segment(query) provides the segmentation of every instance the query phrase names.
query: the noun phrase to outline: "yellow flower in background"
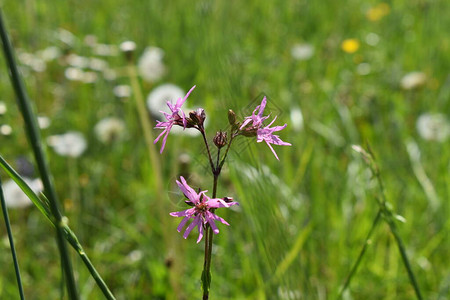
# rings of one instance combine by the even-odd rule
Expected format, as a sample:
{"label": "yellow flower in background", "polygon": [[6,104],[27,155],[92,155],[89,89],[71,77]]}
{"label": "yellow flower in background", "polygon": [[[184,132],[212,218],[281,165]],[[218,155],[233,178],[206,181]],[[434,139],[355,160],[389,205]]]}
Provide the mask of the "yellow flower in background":
{"label": "yellow flower in background", "polygon": [[374,22],[379,20],[390,13],[390,8],[389,4],[385,3],[379,3],[379,4],[369,9],[366,14],[367,19]]}
{"label": "yellow flower in background", "polygon": [[360,44],[359,40],[355,39],[345,39],[341,44],[341,48],[344,52],[349,53],[354,53],[359,49],[360,45]]}

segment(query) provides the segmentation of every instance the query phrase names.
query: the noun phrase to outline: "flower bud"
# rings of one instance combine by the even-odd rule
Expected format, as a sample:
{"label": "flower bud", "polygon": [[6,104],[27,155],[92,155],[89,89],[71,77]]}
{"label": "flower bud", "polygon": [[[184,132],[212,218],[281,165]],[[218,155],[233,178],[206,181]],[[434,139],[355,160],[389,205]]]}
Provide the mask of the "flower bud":
{"label": "flower bud", "polygon": [[227,133],[225,132],[219,131],[219,133],[218,131],[213,139],[214,144],[220,149],[220,148],[224,147],[227,143]]}
{"label": "flower bud", "polygon": [[190,118],[188,122],[192,124],[193,125],[203,126],[204,120],[206,119],[206,115],[203,108],[198,108],[198,109],[189,113]]}
{"label": "flower bud", "polygon": [[232,126],[236,124],[236,115],[233,110],[229,109],[228,114],[229,125],[230,124]]}

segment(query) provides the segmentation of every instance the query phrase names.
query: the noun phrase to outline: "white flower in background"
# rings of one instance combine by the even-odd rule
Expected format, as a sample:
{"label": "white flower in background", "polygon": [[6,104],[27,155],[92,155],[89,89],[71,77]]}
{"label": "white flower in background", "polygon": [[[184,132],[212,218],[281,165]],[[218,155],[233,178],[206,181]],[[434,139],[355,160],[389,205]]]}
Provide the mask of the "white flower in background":
{"label": "white flower in background", "polygon": [[131,87],[128,85],[118,85],[113,88],[113,92],[116,97],[121,98],[129,98],[131,95]]}
{"label": "white flower in background", "polygon": [[65,57],[66,61],[70,66],[78,68],[85,68],[89,66],[89,58],[77,55],[78,54],[70,54]]}
{"label": "white flower in background", "polygon": [[51,122],[51,121],[48,117],[44,116],[38,116],[37,118],[38,124],[40,129],[46,129],[50,126]]}
{"label": "white flower in background", "polygon": [[441,142],[446,140],[450,135],[450,123],[447,118],[444,114],[436,113],[430,114],[432,113],[424,113],[417,119],[416,126],[418,132],[421,137],[426,140],[430,140],[437,141]]}
{"label": "white flower in background", "polygon": [[93,46],[93,50],[96,55],[103,56],[117,56],[119,52],[118,48],[116,45],[102,44],[98,43]]}
{"label": "white flower in background", "polygon": [[64,134],[58,135],[48,136],[47,141],[48,145],[51,146],[56,153],[62,156],[78,157],[85,151],[87,147],[87,143],[83,135],[79,132],[72,131]]}
{"label": "white flower in background", "polygon": [[[14,181],[10,179],[3,183],[2,186],[3,191],[6,204],[7,208],[24,208],[33,204],[28,197]],[[40,179],[33,179],[22,177],[25,182],[29,185],[33,192],[37,194],[37,193],[42,192],[43,188],[42,183]]]}
{"label": "white flower in background", "polygon": [[19,49],[18,54],[18,58],[21,63],[36,72],[42,72],[46,70],[46,64],[44,60],[33,54],[25,52],[21,52]]}
{"label": "white flower in background", "polygon": [[61,49],[55,46],[51,46],[37,52],[36,54],[38,57],[46,62],[54,60],[60,57],[61,55]]}
{"label": "white flower in background", "polygon": [[153,115],[157,116],[163,119],[164,115],[159,111],[165,111],[168,109],[167,104],[168,101],[175,103],[179,98],[183,98],[185,96],[185,92],[179,87],[173,84],[162,84],[151,91],[147,97],[147,106],[150,111]]}
{"label": "white flower in background", "polygon": [[64,73],[66,78],[69,80],[76,81],[82,81],[84,76],[84,71],[78,68],[74,67],[70,67],[66,69]]}
{"label": "white flower in background", "polygon": [[7,111],[7,107],[4,101],[0,101],[0,115],[2,115],[6,113]]}
{"label": "white flower in background", "polygon": [[107,117],[98,122],[95,126],[94,131],[98,139],[105,144],[113,142],[122,139],[125,133],[125,123],[120,119],[113,117]]}
{"label": "white flower in background", "polygon": [[4,135],[6,136],[11,135],[12,131],[12,127],[11,126],[7,124],[4,124],[0,126],[0,134]]}
{"label": "white flower in background", "polygon": [[105,60],[93,57],[89,59],[89,68],[95,71],[103,71],[109,68],[108,64]]}
{"label": "white flower in background", "polygon": [[291,123],[290,124],[295,131],[299,131],[303,129],[304,126],[303,117],[301,110],[299,107],[293,107],[290,112]]}
{"label": "white flower in background", "polygon": [[62,28],[59,28],[57,32],[55,34],[56,38],[69,46],[74,46],[75,43],[77,38],[76,37],[74,34],[69,31]]}
{"label": "white flower in background", "polygon": [[369,33],[368,33],[365,38],[366,43],[371,46],[375,46],[379,43],[380,39],[380,37],[375,33],[371,33],[373,32]]}
{"label": "white flower in background", "polygon": [[98,38],[94,35],[93,34],[89,34],[85,36],[83,41],[86,45],[90,47],[94,47],[97,43],[98,42]]}
{"label": "white flower in background", "polygon": [[92,71],[85,71],[82,78],[82,82],[87,83],[94,83],[98,78],[98,74]]}
{"label": "white flower in background", "polygon": [[163,62],[164,51],[162,49],[155,47],[147,47],[144,51],[138,62],[138,70],[143,79],[149,82],[154,82],[162,78],[166,71],[166,68]]}
{"label": "white flower in background", "polygon": [[313,56],[314,52],[314,48],[312,45],[308,44],[295,44],[291,49],[291,54],[294,59],[301,60],[307,60],[311,58]]}
{"label": "white flower in background", "polygon": [[135,51],[136,47],[136,43],[133,41],[124,41],[126,42],[122,42],[119,47],[121,51],[126,52],[131,52]]}
{"label": "white flower in background", "polygon": [[427,78],[425,73],[416,71],[417,72],[411,72],[407,74],[401,79],[400,84],[401,87],[406,90],[409,90],[417,88],[425,84]]}

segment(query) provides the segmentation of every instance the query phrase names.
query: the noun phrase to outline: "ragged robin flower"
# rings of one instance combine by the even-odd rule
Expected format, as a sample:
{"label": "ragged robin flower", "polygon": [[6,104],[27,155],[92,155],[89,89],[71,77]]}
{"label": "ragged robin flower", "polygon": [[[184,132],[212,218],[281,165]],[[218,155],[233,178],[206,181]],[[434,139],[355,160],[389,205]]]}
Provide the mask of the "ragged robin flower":
{"label": "ragged robin flower", "polygon": [[182,211],[169,213],[172,217],[184,217],[177,229],[179,233],[191,218],[192,222],[187,227],[183,235],[184,238],[186,239],[194,227],[198,226],[199,235],[197,241],[198,244],[203,236],[204,230],[206,225],[209,224],[216,235],[220,232],[214,221],[219,221],[224,224],[230,226],[227,222],[212,212],[211,210],[223,207],[229,207],[233,205],[238,205],[238,203],[232,201],[232,198],[227,197],[219,199],[220,198],[211,198],[206,195],[206,191],[195,192],[187,183],[183,176],[180,176],[181,182],[177,180],[176,182],[180,189],[187,198],[189,200],[185,201],[188,205],[193,206],[192,208]]}
{"label": "ragged robin flower", "polygon": [[265,141],[277,159],[279,159],[276,153],[273,148],[270,144],[279,145],[291,146],[291,144],[281,140],[278,135],[273,134],[274,132],[279,131],[286,128],[287,124],[280,126],[270,127],[275,121],[277,117],[275,117],[269,125],[263,127],[263,123],[270,115],[263,116],[264,111],[267,101],[265,96],[260,105],[256,107],[251,116],[245,117],[243,122],[239,129],[241,134],[248,137],[255,136],[257,137],[257,143]]}
{"label": "ragged robin flower", "polygon": [[155,129],[163,129],[163,132],[154,140],[155,145],[163,135],[163,139],[161,148],[160,153],[162,153],[164,149],[168,135],[173,125],[184,126],[182,127],[186,129],[187,123],[186,117],[184,113],[181,109],[181,107],[187,99],[188,97],[195,87],[195,84],[183,98],[179,98],[175,104],[173,104],[168,100],[167,104],[171,112],[171,113],[162,112],[168,121],[163,122],[159,121],[158,120]]}

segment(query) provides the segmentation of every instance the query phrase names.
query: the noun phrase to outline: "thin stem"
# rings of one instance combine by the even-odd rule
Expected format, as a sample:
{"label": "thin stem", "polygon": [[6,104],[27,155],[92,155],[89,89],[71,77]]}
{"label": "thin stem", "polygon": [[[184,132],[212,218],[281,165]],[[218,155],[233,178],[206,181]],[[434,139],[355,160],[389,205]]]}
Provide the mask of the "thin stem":
{"label": "thin stem", "polygon": [[363,257],[370,243],[370,239],[377,225],[381,218],[382,213],[380,208],[372,224],[372,226],[366,238],[363,246],[358,257],[349,274],[347,277],[345,282],[339,293],[338,298],[339,299],[341,299],[344,291],[346,290],[350,283],[353,276],[356,272]]}
{"label": "thin stem", "polygon": [[111,300],[115,300],[114,296],[94,266],[85,252],[82,246],[79,242],[74,232],[67,226],[65,226],[66,237],[69,243],[77,252],[87,268],[106,298],[106,299]]}
{"label": "thin stem", "polygon": [[7,209],[3,193],[1,181],[0,179],[0,197],[3,215],[4,216],[5,224],[7,231],[9,241],[15,270],[16,278],[18,286],[19,291],[20,299],[23,300],[25,299],[20,272],[18,261],[16,254],[12,232],[11,228]]}
{"label": "thin stem", "polygon": [[211,169],[213,174],[216,172],[216,168],[214,166],[210,149],[209,144],[206,137],[205,131],[203,127],[200,127],[199,129],[202,135],[203,139],[204,142],[207,150],[209,162],[210,162]]}
{"label": "thin stem", "polygon": [[[212,252],[213,232],[210,227],[207,223],[205,233],[205,249],[204,268],[202,273],[203,287],[203,300],[207,300],[209,297],[209,290],[211,279],[211,271],[210,273],[211,265]],[[213,192],[212,197],[215,198],[217,193],[217,186],[218,180],[220,174],[214,174]],[[213,212],[215,210],[210,210]]]}
{"label": "thin stem", "polygon": [[27,134],[32,148],[43,183],[45,192],[49,200],[50,209],[56,221],[56,239],[64,270],[69,299],[78,299],[77,290],[71,263],[64,237],[63,229],[61,225],[63,217],[60,210],[59,203],[54,187],[53,180],[50,173],[47,162],[42,149],[40,134],[38,129],[36,117],[33,111],[32,106],[27,94],[14,59],[13,49],[7,34],[6,28],[3,21],[2,11],[0,9],[0,33],[5,56],[9,70],[11,81],[17,97],[18,105],[23,117]]}
{"label": "thin stem", "polygon": [[237,135],[232,132],[230,132],[230,140],[228,144],[224,155],[222,159],[222,160],[218,166],[218,169],[221,170],[225,162],[228,153],[232,143],[234,139]]}
{"label": "thin stem", "polygon": [[376,163],[374,154],[369,145],[368,149],[373,161],[372,165],[369,164],[371,168],[373,173],[377,179],[378,184],[380,188],[381,196],[381,201],[378,201],[380,205],[380,208],[386,221],[389,226],[391,232],[394,236],[404,264],[408,274],[410,282],[414,289],[416,294],[417,299],[423,299],[420,290],[418,283],[413,273],[411,265],[407,256],[405,248],[402,240],[397,230],[392,212],[386,205],[387,202],[385,192],[384,186],[377,163]]}

